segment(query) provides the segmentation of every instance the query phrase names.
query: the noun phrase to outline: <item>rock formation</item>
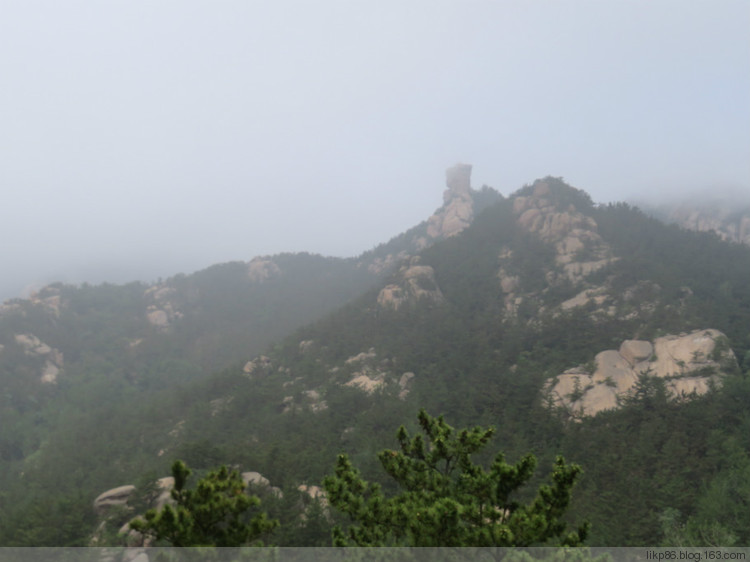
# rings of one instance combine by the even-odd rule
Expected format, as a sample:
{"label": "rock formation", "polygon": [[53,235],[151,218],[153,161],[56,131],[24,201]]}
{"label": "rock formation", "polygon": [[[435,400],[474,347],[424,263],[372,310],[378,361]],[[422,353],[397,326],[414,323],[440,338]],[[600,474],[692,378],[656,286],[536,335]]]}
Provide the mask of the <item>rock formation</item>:
{"label": "rock formation", "polygon": [[570,369],[550,381],[545,390],[552,404],[565,410],[575,417],[592,416],[601,411],[618,408],[622,399],[631,395],[641,374],[664,379],[667,392],[674,398],[706,394],[712,385],[719,384],[726,367],[736,366],[736,359],[732,351],[722,343],[727,339],[719,330],[698,330],[687,334],[663,336],[651,342],[639,340],[627,340],[622,343],[619,350],[605,350],[596,355],[592,369],[581,366]]}
{"label": "rock formation", "polygon": [[161,331],[167,331],[173,322],[183,317],[183,313],[177,309],[174,299],[176,293],[175,289],[164,284],[157,284],[150,287],[144,291],[144,298],[151,303],[147,305],[146,317],[149,323]]}
{"label": "rock formation", "polygon": [[256,257],[247,264],[247,275],[250,280],[257,283],[263,283],[281,274],[281,270],[277,264],[269,257]]}
{"label": "rock formation", "polygon": [[381,290],[377,298],[377,303],[382,307],[397,310],[406,304],[424,300],[437,304],[444,302],[444,297],[435,279],[433,267],[420,264],[419,257],[412,257],[409,262],[401,267],[396,276],[396,282],[388,285]]}
{"label": "rock formation", "polygon": [[741,204],[739,211],[736,203],[723,202],[709,207],[700,208],[692,204],[684,203],[658,215],[663,215],[666,221],[675,223],[684,228],[704,232],[714,232],[724,240],[746,244],[750,245],[750,207],[742,208]]}
{"label": "rock formation", "polygon": [[472,192],[470,186],[470,179],[472,166],[467,164],[458,164],[446,170],[446,181],[447,189],[443,194],[444,203],[442,207],[428,219],[427,234],[431,239],[438,239],[452,236],[464,230],[471,222],[474,216]]}
{"label": "rock formation", "polygon": [[610,249],[597,232],[597,225],[594,219],[583,214],[572,203],[561,209],[554,201],[554,197],[548,181],[540,180],[534,183],[531,195],[514,197],[513,208],[518,225],[530,232],[536,233],[542,240],[555,246],[557,264],[563,267],[566,276],[575,284],[591,273],[609,264],[612,260]]}
{"label": "rock formation", "polygon": [[[91,542],[93,546],[99,543],[107,528],[113,524],[119,529],[118,534],[125,539],[128,546],[135,547],[150,546],[150,540],[130,528],[129,523],[134,517],[133,508],[130,504],[138,491],[134,485],[124,485],[105,491],[94,500],[93,507],[98,517],[102,520]],[[241,477],[248,493],[259,494],[269,493],[278,498],[284,497],[282,491],[277,487],[271,486],[270,481],[258,472],[242,472]],[[158,479],[155,483],[155,491],[150,500],[150,507],[158,511],[162,509],[167,505],[174,505],[175,502],[171,495],[174,484],[174,478],[170,476]]]}
{"label": "rock formation", "polygon": [[44,363],[41,369],[40,374],[41,381],[45,383],[56,383],[64,362],[62,352],[51,347],[32,334],[15,334],[14,339],[15,343],[19,345],[23,348],[25,354],[32,357],[39,357],[44,359]]}
{"label": "rock formation", "polygon": [[129,499],[136,489],[134,485],[124,485],[105,491],[96,498],[93,505],[97,515],[102,516],[107,514],[112,507],[126,507]]}

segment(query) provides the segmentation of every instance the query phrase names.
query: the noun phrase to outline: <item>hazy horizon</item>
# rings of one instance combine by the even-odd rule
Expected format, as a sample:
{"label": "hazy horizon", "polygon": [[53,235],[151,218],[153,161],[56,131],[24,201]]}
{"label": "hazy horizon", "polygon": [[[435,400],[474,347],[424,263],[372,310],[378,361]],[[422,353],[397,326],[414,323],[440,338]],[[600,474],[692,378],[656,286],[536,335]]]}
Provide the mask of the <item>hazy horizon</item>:
{"label": "hazy horizon", "polygon": [[8,0],[0,20],[0,184],[5,212],[0,228],[0,301],[17,295],[26,286],[51,282],[149,281],[223,262],[288,251],[353,257],[421,222],[441,204],[445,169],[459,161],[473,164],[472,186],[490,185],[506,195],[544,175],[560,176],[598,201],[669,199],[679,193],[750,193],[750,33],[750,3],[739,0],[686,4],[668,0],[597,3],[592,1],[349,3],[330,0],[315,4],[296,1],[262,4],[230,0],[219,4],[193,0],[159,2]]}

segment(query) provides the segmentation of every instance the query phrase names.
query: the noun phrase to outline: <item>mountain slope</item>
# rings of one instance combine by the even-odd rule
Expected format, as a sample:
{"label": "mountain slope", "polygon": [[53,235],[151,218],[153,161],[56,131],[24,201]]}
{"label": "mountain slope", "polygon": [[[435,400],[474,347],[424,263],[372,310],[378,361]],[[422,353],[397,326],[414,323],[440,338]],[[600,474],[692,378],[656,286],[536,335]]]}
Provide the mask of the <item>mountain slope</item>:
{"label": "mountain slope", "polygon": [[[163,475],[174,457],[200,469],[227,462],[260,472],[283,490],[316,484],[330,471],[337,453],[345,449],[368,478],[379,478],[374,452],[391,444],[397,424],[412,424],[419,406],[446,417],[452,425],[496,425],[496,445],[512,459],[533,450],[545,465],[562,452],[587,470],[572,509],[576,519],[591,518],[594,544],[657,544],[663,537],[658,518],[669,508],[700,519],[706,496],[701,483],[727,479],[748,456],[750,388],[740,371],[750,368],[750,295],[745,288],[750,272],[750,249],[664,225],[626,205],[595,206],[587,195],[554,178],[545,178],[505,199],[499,197],[460,229],[419,248],[420,238],[431,232],[429,220],[396,240],[408,247],[385,246],[362,259],[394,264],[387,275],[355,299],[325,317],[205,380],[153,389],[143,400],[85,412],[23,463],[24,478],[38,485],[41,496],[57,488],[87,492],[89,503],[101,490],[134,481],[148,473]],[[545,384],[568,369],[592,363],[600,350],[617,349],[624,340],[645,340],[708,328],[726,335],[727,354],[719,388],[710,388],[704,397],[669,398],[662,379],[643,379],[620,407],[574,423],[545,399]],[[723,463],[728,451],[739,460],[730,467]]]}
{"label": "mountain slope", "polygon": [[[200,467],[222,460],[260,471],[276,485],[316,484],[330,470],[337,451],[346,450],[371,479],[379,476],[373,452],[391,444],[394,426],[412,421],[419,406],[444,415],[455,425],[484,424],[498,427],[497,445],[513,459],[532,449],[547,464],[560,451],[589,469],[573,509],[579,520],[588,516],[594,521],[594,544],[656,544],[662,538],[658,520],[663,511],[675,507],[687,515],[698,510],[701,483],[722,477],[722,450],[731,442],[747,458],[748,385],[733,357],[749,368],[750,296],[743,286],[750,273],[750,249],[726,244],[713,237],[668,227],[625,205],[595,207],[586,194],[549,177],[484,210],[463,233],[439,242],[408,259],[383,282],[331,316],[301,330],[250,363],[250,367],[230,369],[197,390],[187,390],[193,409],[175,408],[160,420],[162,433],[149,443],[153,453],[185,457]],[[647,339],[711,328],[727,336],[728,362],[722,368],[721,388],[710,390],[704,398],[670,399],[660,378],[642,381],[619,410],[608,411],[570,426],[564,413],[548,406],[543,390],[548,380],[570,368],[593,362],[597,353],[631,339]],[[626,518],[613,513],[616,505],[628,505]]]}

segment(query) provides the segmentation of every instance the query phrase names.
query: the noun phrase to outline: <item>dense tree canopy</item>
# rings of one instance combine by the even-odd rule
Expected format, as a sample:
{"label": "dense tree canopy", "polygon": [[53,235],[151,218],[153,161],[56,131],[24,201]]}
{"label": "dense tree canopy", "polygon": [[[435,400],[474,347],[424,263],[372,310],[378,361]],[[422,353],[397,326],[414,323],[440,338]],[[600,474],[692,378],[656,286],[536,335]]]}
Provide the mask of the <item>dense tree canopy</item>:
{"label": "dense tree canopy", "polygon": [[401,451],[385,450],[378,455],[385,472],[396,480],[402,492],[387,498],[380,486],[363,480],[346,455],[339,455],[334,476],[325,478],[324,485],[331,504],[350,516],[355,523],[345,533],[339,528],[334,529],[334,543],[339,546],[350,544],[361,546],[524,546],[544,544],[555,539],[564,545],[578,545],[585,539],[588,524],[566,535],[566,525],[561,519],[570,500],[572,488],[581,470],[577,465],[567,465],[561,457],[556,459],[551,485],[542,485],[530,504],[519,503],[513,495],[532,477],[536,464],[535,456],[528,454],[515,465],[506,464],[503,454],[498,454],[488,471],[471,461],[471,456],[487,445],[495,430],[478,427],[456,431],[440,417],[435,418],[420,410],[419,423],[424,434],[411,437],[402,425],[397,433]]}
{"label": "dense tree canopy", "polygon": [[224,466],[210,473],[198,482],[195,489],[186,489],[186,482],[192,471],[180,460],[173,463],[172,472],[175,482],[171,494],[175,506],[167,504],[160,510],[150,509],[143,517],[132,520],[129,527],[159,541],[165,541],[176,547],[201,546],[235,547],[256,544],[262,535],[279,525],[277,521],[268,519],[265,513],[259,513],[250,518],[247,514],[248,510],[259,505],[261,500],[245,493],[245,484],[237,471],[230,471]]}

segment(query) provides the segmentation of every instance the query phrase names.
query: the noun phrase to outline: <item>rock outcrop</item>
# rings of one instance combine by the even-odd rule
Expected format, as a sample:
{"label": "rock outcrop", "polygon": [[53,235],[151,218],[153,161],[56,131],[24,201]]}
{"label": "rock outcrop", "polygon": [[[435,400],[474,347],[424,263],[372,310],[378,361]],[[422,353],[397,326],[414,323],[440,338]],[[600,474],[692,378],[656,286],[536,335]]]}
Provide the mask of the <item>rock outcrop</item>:
{"label": "rock outcrop", "polygon": [[421,300],[438,304],[444,302],[444,297],[435,279],[434,271],[431,266],[421,265],[418,257],[412,257],[409,262],[401,267],[396,275],[396,282],[388,285],[381,290],[377,298],[377,303],[382,307],[397,310],[408,303],[415,303]]}
{"label": "rock outcrop", "polygon": [[124,485],[106,491],[99,495],[94,501],[94,509],[99,517],[105,515],[114,507],[126,507],[129,499],[136,489],[134,485]]}
{"label": "rock outcrop", "polygon": [[21,346],[27,356],[44,358],[44,362],[39,374],[42,382],[52,384],[56,383],[63,366],[64,361],[62,352],[51,347],[32,334],[15,334],[14,339],[15,343]]}
{"label": "rock outcrop", "polygon": [[161,331],[166,331],[176,321],[183,318],[183,313],[179,311],[174,301],[176,293],[175,289],[164,284],[157,284],[150,287],[144,291],[144,296],[149,303],[147,306],[146,314],[148,322]]}
{"label": "rock outcrop", "polygon": [[744,211],[740,205],[739,211],[736,203],[723,202],[706,208],[699,208],[690,204],[683,204],[666,211],[664,219],[668,222],[673,222],[684,228],[704,232],[713,232],[725,240],[750,245],[750,207],[745,206]]}
{"label": "rock outcrop", "polygon": [[458,164],[446,170],[446,181],[447,189],[443,194],[444,203],[442,207],[428,219],[427,236],[433,239],[439,239],[453,236],[468,227],[474,217],[473,200],[470,184],[470,179],[472,166],[467,164]]}
{"label": "rock outcrop", "polygon": [[598,233],[596,221],[580,212],[572,203],[562,207],[554,202],[554,195],[547,180],[540,180],[534,183],[530,196],[516,196],[513,203],[513,209],[518,225],[528,231],[536,234],[544,241],[554,245],[556,252],[556,263],[561,266],[570,281],[577,283],[590,274],[607,265],[613,260],[611,250]]}
{"label": "rock outcrop", "polygon": [[685,334],[660,337],[652,342],[640,340],[627,340],[622,343],[619,350],[605,350],[596,355],[592,367],[581,366],[570,369],[550,381],[545,390],[551,404],[564,410],[574,417],[592,416],[601,411],[618,408],[622,400],[632,395],[641,376],[646,375],[663,379],[668,393],[674,399],[688,396],[705,394],[711,386],[719,384],[726,368],[736,367],[736,358],[726,344],[726,337],[720,331],[708,329]]}
{"label": "rock outcrop", "polygon": [[[136,495],[137,490],[134,485],[124,485],[105,491],[94,500],[93,507],[101,522],[91,541],[92,546],[98,544],[106,533],[107,528],[113,525],[118,529],[118,535],[123,537],[128,546],[135,547],[151,546],[150,539],[131,529],[129,523],[134,517],[134,509],[131,504]],[[262,495],[268,493],[278,498],[284,497],[282,491],[277,487],[271,486],[270,481],[259,473],[247,471],[240,474],[247,493]],[[155,489],[149,500],[149,507],[159,511],[167,505],[175,505],[171,494],[175,483],[173,476],[159,478],[155,483]]]}
{"label": "rock outcrop", "polygon": [[423,223],[404,235],[390,252],[374,256],[366,255],[359,265],[367,268],[371,273],[380,274],[392,269],[412,256],[438,241],[458,234],[470,225],[475,215],[474,197],[476,193],[470,186],[472,166],[467,164],[458,164],[446,170],[446,189],[443,194],[443,204]]}
{"label": "rock outcrop", "polygon": [[270,358],[264,355],[261,355],[249,361],[243,366],[243,372],[247,375],[251,375],[268,374],[272,368],[272,362]]}
{"label": "rock outcrop", "polygon": [[280,275],[281,275],[281,270],[277,264],[270,257],[266,256],[267,257],[257,257],[251,260],[247,266],[247,276],[252,282],[259,283],[264,283]]}

